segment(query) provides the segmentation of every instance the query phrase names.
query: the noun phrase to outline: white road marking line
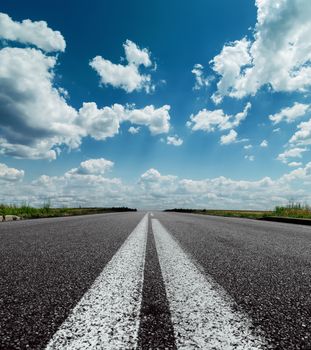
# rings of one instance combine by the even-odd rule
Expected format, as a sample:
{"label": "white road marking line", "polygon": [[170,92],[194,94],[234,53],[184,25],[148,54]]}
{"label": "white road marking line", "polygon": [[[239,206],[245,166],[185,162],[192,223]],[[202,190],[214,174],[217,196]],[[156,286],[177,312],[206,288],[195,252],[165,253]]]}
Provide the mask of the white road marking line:
{"label": "white road marking line", "polygon": [[69,349],[74,350],[81,349],[103,349],[107,350],[126,349],[135,349],[136,347],[140,318],[139,319],[141,305],[143,278],[146,246],[148,225],[148,216],[147,213],[111,260],[106,266],[90,288],[72,311],[67,319],[55,334],[47,346],[45,350],[62,350]]}
{"label": "white road marking line", "polygon": [[190,350],[195,349],[218,349],[227,350],[232,349],[236,350],[247,349],[265,349],[265,342],[262,338],[254,336],[250,330],[251,322],[246,316],[239,312],[235,312],[232,307],[233,302],[224,290],[209,278],[204,275],[161,224],[158,220],[152,218],[152,227],[155,238],[158,256],[161,268],[171,312],[175,335],[177,348]]}

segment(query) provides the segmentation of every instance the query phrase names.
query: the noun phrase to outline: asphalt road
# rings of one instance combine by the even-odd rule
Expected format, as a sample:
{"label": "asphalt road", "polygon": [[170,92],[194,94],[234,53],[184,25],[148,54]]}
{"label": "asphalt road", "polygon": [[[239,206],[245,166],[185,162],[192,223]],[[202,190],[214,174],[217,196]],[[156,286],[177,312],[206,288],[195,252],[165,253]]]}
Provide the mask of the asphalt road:
{"label": "asphalt road", "polygon": [[[107,296],[95,296],[105,282],[105,289],[110,290],[109,303],[113,303],[114,294],[119,307],[111,309],[129,318],[121,327],[113,323],[111,333],[102,335],[100,339],[110,345],[98,345],[89,348],[104,349],[132,349],[120,341],[135,343],[139,349],[208,349],[210,345],[215,349],[311,349],[311,228],[297,225],[232,218],[226,218],[186,214],[154,212],[147,225],[140,223],[145,213],[138,212],[0,223],[0,349],[44,349],[50,342],[50,349],[84,349],[79,342],[71,343],[79,327],[92,336],[99,333],[109,318],[88,322],[87,327],[81,323],[89,309],[95,317],[100,311],[93,308],[108,308]],[[116,279],[120,281],[119,285],[107,284],[107,277],[114,273]],[[137,268],[130,270],[137,256],[145,262],[137,262],[138,267],[142,266],[142,272]],[[74,317],[67,321],[66,332],[62,331],[62,326],[74,309]],[[129,341],[126,325],[136,330]],[[91,300],[87,293],[97,302],[84,302],[76,309],[80,300]],[[123,312],[124,305],[134,305],[131,311]],[[113,322],[122,322],[116,315]],[[138,293],[129,294],[131,287]],[[139,222],[139,231],[134,231]],[[92,287],[101,274],[101,279]]]}
{"label": "asphalt road", "polygon": [[40,349],[45,345],[68,315],[70,311],[88,289],[99,274],[143,216],[143,213],[113,213],[79,217],[44,219],[14,222],[1,223],[0,230],[0,348],[4,350],[19,349]]}
{"label": "asphalt road", "polygon": [[163,213],[155,215],[185,249],[203,268],[205,273],[209,275],[227,291],[241,308],[246,311],[252,320],[255,327],[260,327],[275,349],[311,349],[311,228],[299,225],[258,221],[246,219],[217,217],[171,213]]}

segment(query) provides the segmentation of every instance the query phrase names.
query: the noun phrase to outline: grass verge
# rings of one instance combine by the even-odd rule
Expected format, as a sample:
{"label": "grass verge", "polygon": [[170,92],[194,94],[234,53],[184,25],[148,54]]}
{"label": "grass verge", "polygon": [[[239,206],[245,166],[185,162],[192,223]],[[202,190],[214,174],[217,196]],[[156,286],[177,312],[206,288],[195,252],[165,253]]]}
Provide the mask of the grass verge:
{"label": "grass verge", "polygon": [[23,219],[42,218],[51,217],[70,216],[81,215],[94,214],[114,212],[137,211],[138,210],[126,207],[116,207],[104,208],[100,207],[78,208],[51,208],[50,205],[44,205],[39,208],[33,207],[29,205],[20,205],[22,206],[0,204],[0,216],[13,215],[18,216]]}
{"label": "grass verge", "polygon": [[230,217],[236,217],[257,219],[261,219],[269,217],[275,217],[307,219],[311,219],[311,207],[306,204],[296,203],[290,203],[285,206],[276,206],[274,210],[270,211],[264,211],[242,210],[222,210],[200,209],[184,209],[182,208],[168,209],[164,211],[171,212],[193,213],[195,214],[212,215]]}

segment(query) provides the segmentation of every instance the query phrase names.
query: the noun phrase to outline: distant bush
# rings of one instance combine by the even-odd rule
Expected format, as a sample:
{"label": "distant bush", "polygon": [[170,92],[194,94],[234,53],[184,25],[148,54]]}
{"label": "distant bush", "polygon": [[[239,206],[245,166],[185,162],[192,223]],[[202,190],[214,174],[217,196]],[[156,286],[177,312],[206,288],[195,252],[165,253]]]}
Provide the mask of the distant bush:
{"label": "distant bush", "polygon": [[298,202],[295,202],[291,201],[285,206],[276,206],[274,212],[275,216],[293,217],[300,218],[311,218],[311,207],[307,204],[302,204]]}

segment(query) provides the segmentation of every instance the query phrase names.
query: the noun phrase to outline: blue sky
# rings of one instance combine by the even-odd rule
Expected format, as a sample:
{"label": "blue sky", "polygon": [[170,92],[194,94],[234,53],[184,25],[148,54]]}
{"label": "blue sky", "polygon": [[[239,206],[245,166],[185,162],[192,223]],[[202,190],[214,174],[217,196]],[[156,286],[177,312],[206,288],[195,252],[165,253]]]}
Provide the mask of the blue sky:
{"label": "blue sky", "polygon": [[2,184],[1,202],[18,203],[25,201],[38,205],[48,198],[55,205],[128,205],[140,207],[161,208],[176,206],[228,208],[269,208],[289,200],[310,201],[311,133],[310,110],[311,48],[309,44],[311,7],[307,0],[207,1],[150,1],[147,6],[143,1],[94,1],[90,3],[79,1],[16,2],[4,0],[0,7],[0,67],[0,180]]}

